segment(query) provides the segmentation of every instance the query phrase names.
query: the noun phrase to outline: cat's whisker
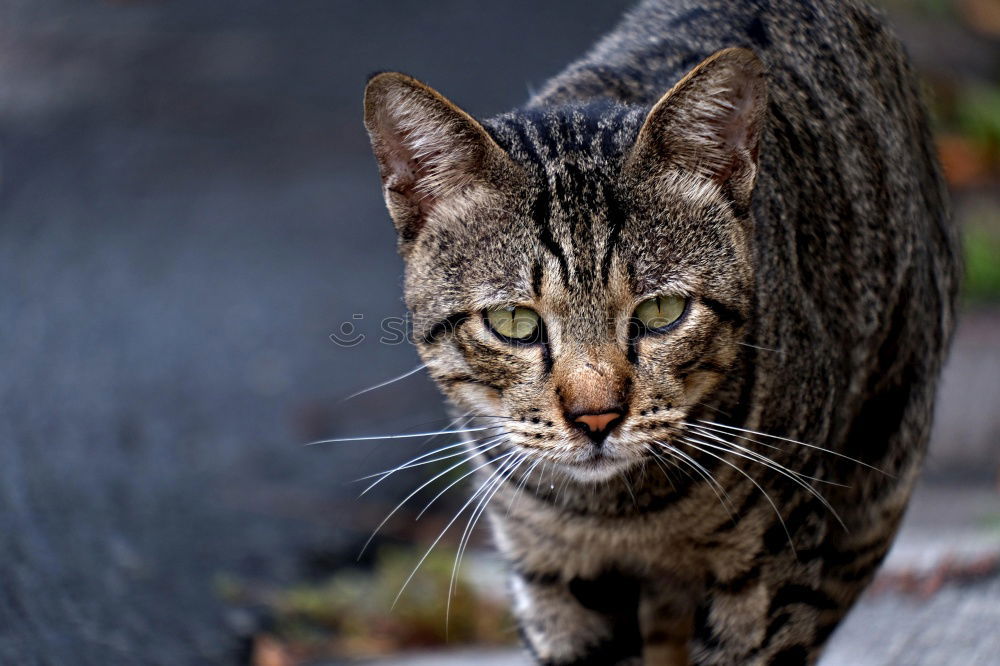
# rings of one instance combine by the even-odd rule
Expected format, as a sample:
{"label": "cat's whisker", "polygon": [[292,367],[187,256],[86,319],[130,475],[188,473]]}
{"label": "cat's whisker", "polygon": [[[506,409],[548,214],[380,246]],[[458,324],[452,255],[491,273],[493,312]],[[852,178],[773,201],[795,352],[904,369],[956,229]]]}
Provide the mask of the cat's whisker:
{"label": "cat's whisker", "polygon": [[465,551],[480,517],[485,511],[489,503],[502,486],[507,482],[525,460],[530,456],[527,452],[508,461],[506,468],[497,475],[490,490],[485,493],[471,514],[459,543],[454,562],[446,600],[446,635],[450,616],[450,607],[455,585]]}
{"label": "cat's whisker", "polygon": [[619,472],[619,475],[623,482],[637,510],[639,507],[637,499],[631,486],[628,481],[627,477],[625,476],[624,472]]}
{"label": "cat's whisker", "polygon": [[503,427],[499,425],[490,425],[481,427],[450,430],[444,430],[427,432],[379,435],[342,438],[334,438],[314,441],[306,444],[303,446],[312,446],[331,443],[342,443],[364,441],[371,441],[395,439],[404,439],[476,432],[480,432]]}
{"label": "cat's whisker", "polygon": [[640,466],[638,483],[641,485],[645,483],[648,471],[646,465]]}
{"label": "cat's whisker", "polygon": [[[417,563],[413,570],[409,575],[402,585],[393,602],[391,608],[395,607],[406,588],[413,578],[423,563],[451,527],[458,519],[466,509],[474,503],[483,491],[486,485],[496,472],[495,470],[491,475],[454,515],[441,531]],[[511,451],[483,465],[498,462],[515,455],[516,451]]]}
{"label": "cat's whisker", "polygon": [[678,471],[684,474],[690,479],[694,479],[688,471],[682,467],[680,465],[674,458],[672,453],[668,458],[658,452],[652,444],[646,443],[644,447],[649,454],[661,462],[667,464],[670,468],[670,469]]}
{"label": "cat's whisker", "polygon": [[[477,443],[486,437],[482,437],[463,441],[458,443],[442,447],[412,459],[408,462],[404,463],[398,468],[383,471],[375,474],[367,475],[355,480],[361,481],[383,475],[388,475],[400,469],[404,469],[412,463],[432,455],[466,444]],[[446,428],[452,428],[456,426],[463,428],[467,427],[472,419],[467,411],[466,413],[450,421]],[[424,440],[423,445],[430,443],[436,436],[431,436]],[[363,495],[368,489],[361,493]],[[459,426],[459,421],[463,422]]]}
{"label": "cat's whisker", "polygon": [[507,460],[501,465],[497,469],[485,485],[485,489],[478,503],[471,513],[466,526],[460,538],[453,567],[451,583],[449,587],[448,597],[449,603],[456,574],[464,547],[471,533],[473,523],[479,513],[486,505],[494,488],[500,485],[509,472],[513,472],[529,455],[522,453]]}
{"label": "cat's whisker", "polygon": [[837,512],[827,500],[814,488],[801,479],[804,478],[814,478],[790,470],[749,449],[721,440],[726,446],[718,446],[702,440],[688,437],[694,441],[704,446],[730,453],[739,457],[762,465],[774,471],[791,480],[815,497],[829,511],[846,531],[847,527]]}
{"label": "cat's whisker", "polygon": [[570,478],[569,474],[563,474],[563,479],[558,490],[557,490],[555,498],[555,503],[558,504],[559,499],[569,484]]}
{"label": "cat's whisker", "polygon": [[751,344],[751,343],[742,342],[742,341],[737,343],[742,346],[758,350],[776,353],[781,355],[785,354],[784,350]]}
{"label": "cat's whisker", "polygon": [[421,454],[395,467],[369,474],[354,480],[355,482],[359,482],[378,477],[387,477],[397,472],[443,460],[462,454],[461,451],[428,460],[426,459],[450,450],[468,446],[476,446],[489,439],[505,435],[507,433],[500,433],[496,435],[487,435],[455,442]]}
{"label": "cat's whisker", "polygon": [[858,459],[847,456],[838,452],[815,445],[788,438],[757,431],[742,428],[701,419],[698,419],[699,423],[731,431],[750,434],[782,441],[794,444],[833,455],[863,466],[887,476],[891,478],[895,478],[892,474]]}
{"label": "cat's whisker", "polygon": [[[422,484],[399,503],[378,525],[366,541],[358,555],[358,560],[360,558],[385,524],[412,498],[435,481],[474,459],[483,453],[501,445],[502,441],[492,444],[490,448],[483,451],[476,451],[466,458],[449,467]],[[467,473],[448,486],[445,490],[453,486],[459,481],[489,463],[489,462]],[[418,520],[427,508],[426,506],[417,517]],[[435,498],[440,497],[439,493]]]}
{"label": "cat's whisker", "polygon": [[732,415],[728,412],[719,408],[697,400],[694,404],[705,408],[722,415],[728,417]]}
{"label": "cat's whisker", "polygon": [[720,461],[735,470],[746,478],[760,491],[772,508],[786,535],[789,544],[793,552],[797,552],[796,551],[790,532],[781,514],[772,498],[756,480],[745,471],[738,466],[727,460],[723,457],[715,454],[703,448],[696,443],[688,440],[685,436],[676,440]]}
{"label": "cat's whisker", "polygon": [[647,444],[646,446],[647,452],[653,457],[654,462],[661,471],[664,477],[668,482],[673,490],[676,492],[676,488],[669,474],[667,468],[663,465],[666,464],[673,466],[671,462],[661,457],[652,446]]}
{"label": "cat's whisker", "polygon": [[536,460],[522,476],[517,486],[507,509],[507,515],[509,515],[511,510],[523,491],[531,475],[542,461],[541,459]]}
{"label": "cat's whisker", "polygon": [[[718,434],[699,426],[692,425],[690,431],[718,442],[724,446],[733,447],[748,454],[762,459],[800,478],[807,479],[824,484],[844,488],[849,487],[844,484],[839,483],[793,470],[767,457],[760,453],[731,441],[724,439]],[[782,451],[780,448],[759,442],[754,442],[758,444],[775,450]]]}
{"label": "cat's whisker", "polygon": [[[480,469],[487,466],[492,462],[500,460],[502,456],[491,460],[489,459],[484,463],[464,474],[450,483],[443,489],[436,494],[420,511],[414,519],[418,520],[428,511],[433,504],[449,490],[466,478],[470,476]],[[487,452],[496,447],[491,447],[491,449],[474,453],[473,458]],[[502,440],[498,445],[504,444],[505,440]],[[510,452],[515,453],[516,451]]]}
{"label": "cat's whisker", "polygon": [[[728,436],[740,436],[740,435],[727,431],[720,430],[708,427],[700,424],[692,423],[687,423],[688,430],[696,430],[702,433],[702,434],[713,433],[717,436],[725,435]],[[751,438],[745,438],[747,440],[766,448],[777,451],[785,451],[781,447],[768,443],[750,439]]]}
{"label": "cat's whisker", "polygon": [[666,442],[657,441],[656,443],[673,455],[685,462],[706,481],[717,497],[731,519],[735,522],[735,518],[732,511],[735,507],[730,496],[726,490],[702,464],[687,454]]}
{"label": "cat's whisker", "polygon": [[[397,472],[450,459],[467,454],[472,450],[479,449],[493,442],[499,437],[505,437],[501,434],[481,438],[461,441],[426,453],[396,467],[359,478],[357,481],[363,481],[378,477],[376,481],[372,483],[359,494],[359,499],[380,483]],[[424,460],[429,456],[460,447],[462,450],[446,455]]]}
{"label": "cat's whisker", "polygon": [[426,364],[422,363],[411,370],[396,377],[384,381],[367,388],[363,389],[343,398],[341,402],[345,402],[359,396],[384,387],[407,378],[426,368]]}

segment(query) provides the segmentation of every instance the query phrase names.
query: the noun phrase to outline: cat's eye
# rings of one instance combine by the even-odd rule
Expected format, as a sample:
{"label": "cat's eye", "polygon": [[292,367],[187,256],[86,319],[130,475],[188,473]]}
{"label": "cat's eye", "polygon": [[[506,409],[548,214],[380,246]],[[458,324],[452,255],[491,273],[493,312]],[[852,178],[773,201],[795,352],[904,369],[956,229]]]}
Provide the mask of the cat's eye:
{"label": "cat's eye", "polygon": [[484,313],[484,319],[489,327],[497,336],[506,341],[527,344],[539,342],[541,332],[541,320],[538,314],[530,308],[519,306],[501,307],[487,309]]}
{"label": "cat's eye", "polygon": [[638,305],[634,312],[633,317],[641,326],[646,331],[658,332],[666,330],[680,319],[686,308],[687,301],[684,297],[673,295],[664,295],[647,299]]}

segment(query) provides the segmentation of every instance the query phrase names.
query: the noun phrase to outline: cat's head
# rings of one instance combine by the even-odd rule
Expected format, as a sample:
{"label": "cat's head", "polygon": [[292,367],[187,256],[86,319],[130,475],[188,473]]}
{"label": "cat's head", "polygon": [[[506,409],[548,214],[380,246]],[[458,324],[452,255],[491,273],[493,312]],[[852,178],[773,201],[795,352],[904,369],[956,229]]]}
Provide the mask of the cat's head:
{"label": "cat's head", "polygon": [[696,405],[710,401],[735,361],[751,310],[754,273],[750,207],[765,105],[763,66],[749,50],[727,49],[702,62],[649,110],[608,104],[523,110],[480,123],[426,85],[399,73],[373,76],[365,93],[365,117],[406,268],[405,291],[419,351],[433,377],[456,406],[503,424],[510,445],[561,466],[580,479],[603,479],[648,457],[653,441],[668,442]]}

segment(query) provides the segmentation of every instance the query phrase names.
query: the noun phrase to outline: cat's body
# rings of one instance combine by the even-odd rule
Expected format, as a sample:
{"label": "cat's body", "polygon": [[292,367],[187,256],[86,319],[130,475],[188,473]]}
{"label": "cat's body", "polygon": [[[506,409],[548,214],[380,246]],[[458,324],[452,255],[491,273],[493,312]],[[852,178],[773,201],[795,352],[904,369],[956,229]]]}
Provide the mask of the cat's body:
{"label": "cat's body", "polygon": [[[366,115],[407,266],[407,294],[423,359],[452,401],[504,435],[473,451],[482,475],[496,541],[509,562],[515,610],[527,648],[543,664],[809,664],[870,578],[892,540],[917,475],[928,436],[935,384],[952,326],[958,275],[956,241],[918,90],[897,42],[866,8],[833,0],[659,0],[643,3],[587,56],[548,83],[524,108],[479,124],[432,91],[402,75],[379,75],[369,86]],[[539,323],[533,338],[509,339],[490,331],[488,314],[505,305],[530,308]],[[685,308],[668,327],[637,329],[638,306],[655,294],[668,294]]]}

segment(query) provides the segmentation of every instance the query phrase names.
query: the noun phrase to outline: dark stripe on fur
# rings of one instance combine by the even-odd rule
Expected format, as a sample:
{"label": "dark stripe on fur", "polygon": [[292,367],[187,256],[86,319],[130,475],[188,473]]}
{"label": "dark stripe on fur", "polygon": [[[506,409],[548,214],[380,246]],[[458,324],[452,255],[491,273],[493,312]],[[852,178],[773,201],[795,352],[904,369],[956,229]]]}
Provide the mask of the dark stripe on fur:
{"label": "dark stripe on fur", "polygon": [[719,301],[709,297],[701,296],[700,300],[715,313],[720,320],[729,323],[738,328],[744,325],[747,321],[746,317],[737,310]]}
{"label": "dark stripe on fur", "polygon": [[441,320],[432,325],[428,331],[423,335],[421,339],[424,344],[430,344],[436,342],[440,337],[454,333],[462,323],[468,319],[469,314],[465,312],[456,312]]}

